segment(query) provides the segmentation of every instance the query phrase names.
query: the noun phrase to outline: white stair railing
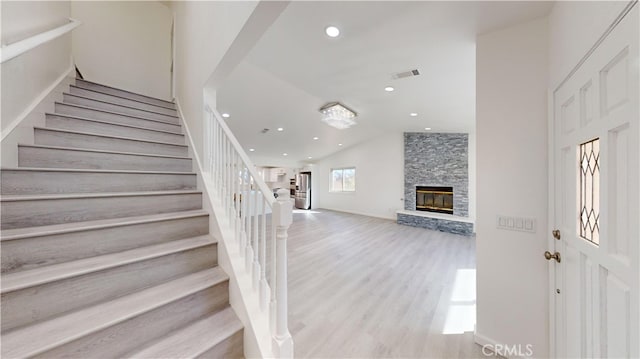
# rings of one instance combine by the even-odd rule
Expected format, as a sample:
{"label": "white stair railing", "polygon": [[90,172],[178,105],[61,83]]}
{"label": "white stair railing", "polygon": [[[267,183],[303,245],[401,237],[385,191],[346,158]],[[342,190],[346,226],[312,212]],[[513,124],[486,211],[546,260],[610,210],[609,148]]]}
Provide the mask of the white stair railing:
{"label": "white stair railing", "polygon": [[253,164],[218,112],[206,107],[209,118],[205,120],[205,141],[208,145],[205,156],[204,170],[209,180],[213,182],[219,202],[224,208],[229,226],[233,231],[239,255],[243,256],[245,269],[252,279],[252,290],[258,295],[260,310],[269,317],[273,354],[281,358],[293,358],[293,341],[288,329],[287,278],[287,245],[288,229],[292,222],[292,204],[288,190],[282,189],[277,192],[277,199],[257,172]]}

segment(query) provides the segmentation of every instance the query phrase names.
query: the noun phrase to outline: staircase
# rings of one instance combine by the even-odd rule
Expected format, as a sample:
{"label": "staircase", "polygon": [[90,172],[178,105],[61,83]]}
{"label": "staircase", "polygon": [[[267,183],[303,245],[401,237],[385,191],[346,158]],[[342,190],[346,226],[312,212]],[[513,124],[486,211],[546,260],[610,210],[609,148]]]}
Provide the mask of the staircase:
{"label": "staircase", "polygon": [[132,357],[141,358],[243,357],[243,326],[229,305],[228,277],[217,264],[217,241],[209,233],[209,214],[202,209],[202,193],[196,189],[196,178],[174,104],[169,102],[78,79],[64,95],[64,102],[55,102],[55,113],[46,113],[46,126],[34,128],[35,145],[19,145],[19,167],[1,169],[1,358],[43,357],[114,358]]}

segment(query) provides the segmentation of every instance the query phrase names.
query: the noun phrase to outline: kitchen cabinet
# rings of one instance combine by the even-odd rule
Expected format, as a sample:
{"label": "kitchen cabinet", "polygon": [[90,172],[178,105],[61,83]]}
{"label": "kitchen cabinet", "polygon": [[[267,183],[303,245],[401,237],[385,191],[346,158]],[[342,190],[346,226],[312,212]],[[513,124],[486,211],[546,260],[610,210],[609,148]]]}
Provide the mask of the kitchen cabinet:
{"label": "kitchen cabinet", "polygon": [[287,172],[285,168],[270,168],[269,171],[269,175],[268,177],[270,182],[286,182],[287,180]]}

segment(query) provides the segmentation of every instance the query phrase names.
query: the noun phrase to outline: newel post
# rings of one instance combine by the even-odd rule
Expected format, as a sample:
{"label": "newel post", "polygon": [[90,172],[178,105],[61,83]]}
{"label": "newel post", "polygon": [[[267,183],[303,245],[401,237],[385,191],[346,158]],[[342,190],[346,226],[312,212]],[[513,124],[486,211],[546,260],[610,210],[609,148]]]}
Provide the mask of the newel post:
{"label": "newel post", "polygon": [[287,266],[287,247],[288,229],[292,223],[292,211],[293,204],[290,198],[290,193],[285,189],[280,189],[277,193],[278,195],[277,200],[273,207],[273,217],[276,228],[276,281],[275,285],[276,297],[276,325],[274,338],[274,354],[280,358],[293,358],[293,341],[288,329],[288,307]]}

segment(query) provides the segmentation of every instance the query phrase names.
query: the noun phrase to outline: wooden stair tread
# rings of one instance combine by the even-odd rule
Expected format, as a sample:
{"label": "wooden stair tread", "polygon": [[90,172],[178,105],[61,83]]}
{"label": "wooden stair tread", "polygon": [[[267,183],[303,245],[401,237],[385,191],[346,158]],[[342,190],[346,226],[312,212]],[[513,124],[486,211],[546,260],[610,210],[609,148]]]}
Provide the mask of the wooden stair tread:
{"label": "wooden stair tread", "polygon": [[63,95],[73,97],[80,98],[97,102],[99,102],[115,106],[146,112],[150,114],[155,114],[174,118],[177,120],[179,119],[178,116],[171,115],[153,111],[133,107],[121,104],[93,98],[84,96],[83,95],[73,94],[67,92],[63,92]]}
{"label": "wooden stair tread", "polygon": [[182,144],[178,144],[167,142],[128,137],[109,135],[88,132],[67,130],[68,129],[60,129],[45,127],[34,126],[34,130],[35,129],[42,131],[66,133],[99,137],[114,139],[127,140],[141,142],[159,144],[186,148],[189,146]]}
{"label": "wooden stair tread", "polygon": [[0,168],[0,171],[8,171],[31,172],[59,172],[82,173],[96,173],[113,174],[117,173],[132,174],[155,174],[178,175],[196,175],[196,172],[188,172],[166,171],[151,171],[129,170],[114,170],[92,169],[84,169],[62,168],[49,168],[27,167],[6,167],[4,168]]}
{"label": "wooden stair tread", "polygon": [[128,295],[39,323],[7,332],[3,334],[2,343],[2,356],[10,358],[34,356],[92,333],[119,323],[220,283],[226,281],[228,277],[219,266],[202,271]]}
{"label": "wooden stair tread", "polygon": [[116,192],[94,193],[49,194],[27,195],[19,195],[3,196],[0,198],[0,202],[26,201],[43,200],[73,199],[86,198],[124,197],[150,196],[184,194],[200,194],[203,192],[196,190],[174,190],[172,191],[155,191],[133,192]]}
{"label": "wooden stair tread", "polygon": [[150,259],[170,254],[197,248],[217,243],[215,239],[208,235],[172,241],[165,243],[133,249],[121,252],[71,261],[3,275],[0,291],[2,294],[60,280],[78,276],[139,261]]}
{"label": "wooden stair tread", "polygon": [[112,154],[131,155],[136,156],[159,157],[166,158],[187,159],[191,159],[190,157],[170,155],[150,154],[146,153],[128,152],[116,151],[112,151],[92,149],[88,149],[72,147],[60,146],[40,145],[22,144],[18,144],[19,147],[27,147],[49,149],[64,150],[84,152],[92,152]]}
{"label": "wooden stair tread", "polygon": [[48,115],[67,118],[80,120],[99,123],[105,124],[122,127],[133,128],[144,130],[164,133],[177,135],[184,136],[184,134],[179,132],[175,132],[166,130],[155,129],[147,127],[119,123],[103,120],[94,119],[90,118],[73,115],[61,114],[53,112],[46,112],[44,116]]}
{"label": "wooden stair tread", "polygon": [[165,121],[157,119],[142,117],[134,115],[123,113],[111,111],[97,108],[74,104],[70,103],[56,101],[54,105],[61,105],[68,106],[85,109],[95,111],[106,113],[127,117],[150,121],[159,122],[167,124],[176,125],[180,125],[179,123],[170,121]]}
{"label": "wooden stair tread", "polygon": [[129,354],[128,357],[137,358],[195,358],[221,342],[232,335],[243,329],[243,325],[231,307],[227,308],[212,315],[174,332],[137,352]]}
{"label": "wooden stair tread", "polygon": [[169,105],[176,105],[173,102],[158,98],[138,93],[127,90],[122,89],[107,85],[83,79],[76,78],[75,80],[87,83],[105,87],[112,88],[111,89],[135,95],[145,97],[149,99],[160,101],[161,101],[168,104]]}
{"label": "wooden stair tread", "polygon": [[192,210],[186,211],[147,215],[142,216],[106,219],[50,225],[35,227],[31,227],[2,230],[0,240],[5,241],[59,234],[85,231],[138,224],[157,222],[167,220],[179,219],[204,216],[209,214],[203,210]]}
{"label": "wooden stair tread", "polygon": [[[115,97],[120,98],[126,100],[134,101],[139,103],[158,107],[170,110],[176,110],[175,107],[171,107],[168,103],[166,106],[155,103],[151,103],[132,98],[108,93],[94,89],[90,89],[82,87],[72,84],[70,84],[70,88],[74,88],[82,90]],[[116,90],[127,92],[129,91],[113,88]],[[147,95],[136,94],[136,95],[148,97]],[[154,98],[155,100],[164,101],[160,99]],[[107,86],[103,85],[97,84],[101,86]],[[90,81],[82,80],[88,82]]]}

